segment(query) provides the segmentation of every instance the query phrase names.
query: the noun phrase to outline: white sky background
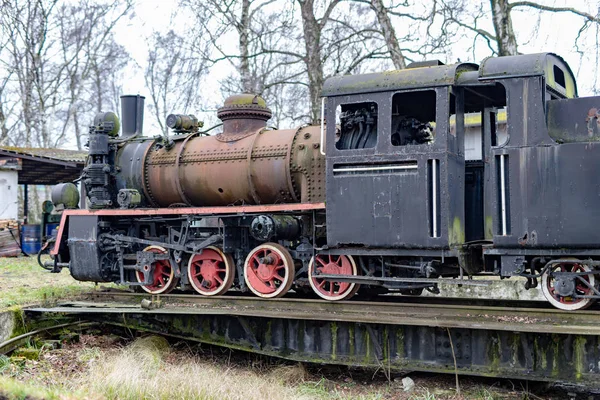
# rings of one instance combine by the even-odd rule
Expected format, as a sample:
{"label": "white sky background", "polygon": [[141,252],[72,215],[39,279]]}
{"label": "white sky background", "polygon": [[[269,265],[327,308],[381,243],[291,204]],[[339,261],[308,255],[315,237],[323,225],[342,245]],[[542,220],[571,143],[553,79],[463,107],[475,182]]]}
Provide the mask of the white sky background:
{"label": "white sky background", "polygon": [[[555,52],[564,58],[577,76],[579,96],[593,95],[593,88],[598,87],[597,64],[597,48],[598,26],[592,25],[586,33],[585,39],[579,41],[587,49],[586,56],[582,59],[573,46],[577,32],[583,21],[581,17],[568,13],[554,13],[533,11],[522,8],[512,10],[513,26],[516,33],[521,53],[534,53],[546,51]],[[116,34],[117,40],[128,50],[137,65],[131,67],[129,76],[123,84],[125,94],[140,94],[146,96],[148,105],[148,94],[145,85],[143,75],[148,50],[146,38],[154,31],[163,32],[173,29],[180,33],[200,28],[192,19],[184,21],[180,15],[173,24],[170,16],[177,10],[177,2],[168,0],[138,0],[135,9],[135,17],[126,20],[117,27]],[[452,63],[459,60],[478,63],[491,54],[484,41],[480,39],[473,50],[473,40],[465,38],[460,40],[448,50],[447,59],[440,60],[446,63]],[[228,62],[224,61],[211,71],[203,86],[203,98],[220,99],[219,82],[234,71]],[[543,4],[557,7],[564,6],[573,7],[596,15],[598,11],[584,0],[538,0]],[[209,110],[205,113],[194,110],[172,110],[172,112],[183,112],[194,113],[209,126],[216,121],[215,111]],[[153,135],[152,131],[157,132],[156,123],[146,107],[145,126],[146,135]],[[237,46],[237,37],[233,34],[230,41],[232,54]],[[396,23],[395,28],[399,37],[403,35],[403,27]],[[489,26],[481,25],[480,27],[492,33],[491,18]],[[230,42],[227,37],[223,42]]]}

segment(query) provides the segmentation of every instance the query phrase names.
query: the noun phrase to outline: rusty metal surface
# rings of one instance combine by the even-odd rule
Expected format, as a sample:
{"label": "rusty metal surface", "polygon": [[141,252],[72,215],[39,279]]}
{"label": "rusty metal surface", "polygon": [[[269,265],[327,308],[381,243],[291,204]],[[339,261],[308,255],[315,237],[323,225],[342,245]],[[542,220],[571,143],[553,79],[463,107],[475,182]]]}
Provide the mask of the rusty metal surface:
{"label": "rusty metal surface", "polygon": [[324,165],[324,158],[320,155],[318,145],[318,127],[306,127],[302,131],[290,130],[261,130],[247,136],[228,142],[224,142],[213,136],[203,137],[195,137],[176,142],[172,148],[151,148],[145,167],[147,189],[157,204],[163,207],[180,205],[209,206],[288,203],[300,200],[314,202],[322,201],[324,194],[324,182],[321,176]]}
{"label": "rusty metal surface", "polygon": [[272,114],[271,110],[266,106],[266,102],[260,96],[251,94],[239,94],[228,97],[225,101],[223,106],[218,109],[217,114],[218,118],[223,121],[223,132],[215,136],[218,141],[227,142],[235,141],[254,134],[262,129],[266,128],[266,122],[271,118]]}
{"label": "rusty metal surface", "polygon": [[548,102],[547,119],[549,135],[556,141],[560,143],[600,141],[600,96],[582,98],[558,100],[553,100]]}
{"label": "rusty metal surface", "polygon": [[321,156],[320,151],[320,129],[316,126],[305,126],[297,129],[288,156],[290,160],[289,178],[294,188],[293,192],[297,199],[294,201],[307,202],[320,202],[325,201],[325,157]]}
{"label": "rusty metal surface", "polygon": [[128,298],[138,303],[106,303],[107,298],[100,296],[93,302],[72,303],[53,308],[41,308],[26,310],[27,315],[50,312],[55,313],[77,314],[85,319],[112,324],[298,361],[370,367],[384,367],[396,371],[419,371],[548,381],[578,385],[590,389],[598,389],[600,380],[600,313],[589,311],[571,314],[553,310],[527,309],[517,310],[509,308],[411,304],[385,304],[357,302],[293,301],[289,299],[267,300],[252,298],[207,298],[176,295],[160,296],[162,307],[145,309],[140,308],[140,296],[133,295]]}

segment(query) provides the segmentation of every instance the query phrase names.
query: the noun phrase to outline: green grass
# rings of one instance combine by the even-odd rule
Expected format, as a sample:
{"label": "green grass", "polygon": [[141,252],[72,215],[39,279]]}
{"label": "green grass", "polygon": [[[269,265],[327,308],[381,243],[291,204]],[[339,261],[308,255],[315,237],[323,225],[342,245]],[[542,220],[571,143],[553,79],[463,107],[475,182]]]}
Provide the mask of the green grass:
{"label": "green grass", "polygon": [[36,304],[47,304],[59,299],[77,295],[90,290],[94,287],[94,283],[78,282],[71,277],[67,269],[58,274],[53,274],[41,268],[33,257],[21,257],[17,258],[0,258],[0,311],[9,307]]}
{"label": "green grass", "polygon": [[64,400],[82,398],[84,396],[76,396],[60,389],[52,389],[39,387],[38,385],[21,382],[15,379],[0,375],[0,398],[5,398],[8,400],[35,400],[39,399],[50,400]]}

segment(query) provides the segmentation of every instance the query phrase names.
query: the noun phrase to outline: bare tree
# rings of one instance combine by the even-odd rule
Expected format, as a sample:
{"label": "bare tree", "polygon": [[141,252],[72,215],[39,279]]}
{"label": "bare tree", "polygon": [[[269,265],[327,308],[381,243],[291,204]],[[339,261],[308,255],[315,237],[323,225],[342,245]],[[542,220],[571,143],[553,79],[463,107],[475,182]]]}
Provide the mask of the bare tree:
{"label": "bare tree", "polygon": [[[418,14],[412,15],[406,2],[385,4],[383,0],[318,0],[296,0],[284,2],[267,0],[182,0],[182,6],[194,11],[203,29],[194,40],[208,38],[210,45],[204,55],[210,67],[224,62],[232,67],[232,73],[221,82],[221,92],[225,95],[238,91],[259,93],[266,97],[273,108],[276,122],[317,122],[320,116],[322,86],[326,78],[333,75],[366,72],[390,67],[390,57],[397,68],[403,68],[410,57],[420,57],[443,48],[447,42],[433,37],[429,29],[437,12],[421,7]],[[411,30],[399,38],[395,29],[395,18]],[[237,47],[232,49],[230,40],[237,37]],[[422,36],[431,36],[431,40],[423,40]]]}
{"label": "bare tree", "polygon": [[[195,51],[190,46],[190,42],[183,37],[178,35],[173,31],[169,31],[166,35],[155,33],[151,39],[145,72],[146,85],[150,93],[150,105],[157,122],[162,132],[166,135],[167,129],[165,123],[166,115],[173,111],[182,112],[189,112],[192,107],[199,107],[201,80],[206,72],[205,60],[195,55]],[[198,46],[198,42],[193,45]]]}
{"label": "bare tree", "polygon": [[315,7],[314,0],[297,0],[301,10],[303,32],[304,36],[305,54],[304,59],[308,76],[310,101],[310,118],[314,124],[320,117],[320,100],[324,79],[323,63],[321,50],[322,46],[321,40],[323,31],[330,18],[335,7],[339,4],[340,0],[331,0],[327,5],[321,17],[315,16]]}
{"label": "bare tree", "polygon": [[[571,7],[562,7],[548,6],[538,2],[530,1],[489,0],[489,3],[482,2],[471,8],[465,6],[464,2],[453,0],[434,0],[439,6],[439,11],[444,14],[446,28],[450,25],[455,25],[464,30],[469,31],[475,34],[475,39],[482,38],[493,53],[501,56],[518,54],[518,46],[519,42],[513,26],[512,13],[515,9],[554,13],[569,13],[581,17],[582,23],[578,30],[578,37],[593,24],[600,24],[600,2],[595,7],[598,11],[596,15]],[[487,21],[490,14],[494,31],[492,32],[482,27]]]}
{"label": "bare tree", "polygon": [[65,139],[68,128],[73,127],[77,148],[81,150],[83,146],[82,138],[85,134],[80,127],[80,114],[89,114],[102,111],[105,89],[103,83],[109,83],[107,74],[110,68],[114,70],[124,66],[128,57],[121,46],[116,43],[113,36],[113,30],[118,21],[131,11],[132,5],[131,1],[100,4],[86,0],[74,6],[62,6],[57,15],[57,24],[60,31],[61,54],[66,76],[65,81],[66,91],[63,102],[65,110],[60,133],[54,140],[55,146]]}
{"label": "bare tree", "polygon": [[518,54],[517,49],[517,42],[514,30],[513,29],[512,19],[510,14],[511,6],[507,0],[490,0],[492,18],[495,32],[497,46],[499,55],[513,55]]}
{"label": "bare tree", "polygon": [[30,1],[14,0],[4,2],[0,10],[0,33],[6,42],[0,67],[1,73],[12,76],[3,88],[2,92],[10,92],[14,100],[9,113],[2,103],[3,127],[11,123],[16,126],[9,138],[14,145],[51,147],[60,146],[71,138],[71,127],[75,130],[74,135],[78,148],[82,147],[78,118],[78,114],[92,112],[90,94],[92,62],[102,62],[108,48],[115,48],[111,34],[115,24],[131,10],[132,4],[130,0],[119,1],[111,3],[97,3],[85,0],[74,5],[59,4],[57,0],[36,0]]}
{"label": "bare tree", "polygon": [[406,62],[396,35],[396,33],[391,20],[388,14],[388,11],[383,2],[383,0],[372,0],[371,3],[380,25],[383,36],[389,50],[390,57],[396,69],[402,69],[406,68]]}

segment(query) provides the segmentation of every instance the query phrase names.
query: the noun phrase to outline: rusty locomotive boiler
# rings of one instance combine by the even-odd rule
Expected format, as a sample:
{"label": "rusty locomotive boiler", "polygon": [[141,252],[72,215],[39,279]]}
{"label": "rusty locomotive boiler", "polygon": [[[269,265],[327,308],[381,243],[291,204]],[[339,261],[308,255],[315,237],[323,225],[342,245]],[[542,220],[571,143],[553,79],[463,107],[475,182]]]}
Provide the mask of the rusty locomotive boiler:
{"label": "rusty locomotive boiler", "polygon": [[[319,154],[319,128],[312,126],[291,130],[269,130],[266,125],[272,114],[261,97],[252,95],[239,95],[228,98],[223,107],[218,110],[218,116],[223,122],[223,132],[213,136],[189,132],[198,129],[197,123],[192,122],[194,117],[170,115],[167,120],[168,125],[179,133],[171,142],[156,144],[154,139],[132,140],[120,148],[116,155],[115,164],[118,168],[112,196],[120,189],[134,189],[142,196],[144,205],[155,207],[190,206],[212,206],[289,203],[294,202],[318,202],[324,200],[324,157]],[[143,102],[142,98],[135,96],[127,96],[123,100],[127,109],[127,102]],[[93,200],[91,206],[96,208]]]}
{"label": "rusty locomotive boiler", "polygon": [[479,65],[467,63],[444,65],[438,62],[415,63],[405,70],[328,78],[323,88],[323,117],[320,125],[284,130],[267,128],[271,113],[262,97],[247,93],[228,98],[217,114],[223,123],[221,132],[212,136],[193,115],[168,115],[171,136],[143,136],[143,97],[122,96],[122,131],[115,113],[99,113],[90,128],[88,161],[80,180],[85,196],[81,209],[74,207],[75,185],[63,183],[52,202],[64,211],[54,251],[54,271],[67,266],[77,280],[117,282],[157,295],[176,289],[213,297],[234,289],[273,299],[289,292],[311,292],[326,300],[341,300],[360,295],[439,293],[439,284],[484,285],[489,282],[467,278],[481,274],[525,278],[525,288],[540,287],[550,304],[567,311],[586,308],[599,298],[600,241],[595,229],[600,223],[600,215],[594,211],[600,204],[600,97],[578,98],[575,78],[565,61],[552,53],[486,59]]}

